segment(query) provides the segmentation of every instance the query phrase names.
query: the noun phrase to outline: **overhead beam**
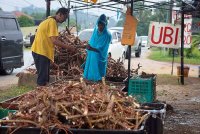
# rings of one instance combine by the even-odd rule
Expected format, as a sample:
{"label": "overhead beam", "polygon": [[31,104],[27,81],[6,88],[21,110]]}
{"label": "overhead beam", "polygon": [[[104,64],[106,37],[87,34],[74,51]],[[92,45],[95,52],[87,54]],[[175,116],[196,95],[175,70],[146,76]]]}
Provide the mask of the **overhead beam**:
{"label": "overhead beam", "polygon": [[[85,4],[79,1],[73,0],[70,2],[79,3],[77,4],[82,4],[84,6],[78,6],[78,8],[80,8],[88,6],[98,6],[102,5],[107,6],[104,4],[109,4],[110,6],[111,2],[110,1],[106,2],[104,2],[93,4],[94,3],[86,4],[85,2]],[[116,2],[115,5],[117,4]]]}
{"label": "overhead beam", "polygon": [[[90,6],[94,6],[98,4],[89,4],[82,1],[72,0],[70,1],[72,2],[84,5],[85,6],[79,6],[75,8],[87,7]],[[105,5],[105,3],[103,5],[101,4],[98,5],[101,6],[99,5],[104,6],[110,7],[116,9],[116,8],[120,10],[122,10],[122,8],[120,8],[112,6],[113,5],[118,5],[118,3],[111,3],[113,4],[106,3],[108,5]]]}
{"label": "overhead beam", "polygon": [[96,8],[109,7],[115,10],[115,9],[124,10],[121,8],[116,7],[112,6],[117,4],[116,3],[112,3],[114,4],[104,5],[91,5],[87,6],[89,5],[84,6],[80,6],[76,7],[76,10],[80,10],[92,8]]}
{"label": "overhead beam", "polygon": [[[76,8],[75,6],[74,11],[86,10],[87,8],[87,10],[90,9],[96,8],[98,7],[89,7],[77,9]],[[97,8],[103,9],[115,12],[118,12],[116,11],[123,13],[122,11],[118,11],[118,10],[111,9],[104,7],[99,7]]]}

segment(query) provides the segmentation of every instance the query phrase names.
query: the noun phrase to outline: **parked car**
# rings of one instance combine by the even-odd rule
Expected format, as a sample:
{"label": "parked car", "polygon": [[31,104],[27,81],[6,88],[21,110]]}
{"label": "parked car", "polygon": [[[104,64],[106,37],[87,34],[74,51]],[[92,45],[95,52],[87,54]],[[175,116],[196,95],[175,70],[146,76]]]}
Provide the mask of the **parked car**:
{"label": "parked car", "polygon": [[0,72],[4,74],[10,74],[12,73],[14,68],[19,68],[24,65],[23,52],[23,36],[16,18],[13,14],[6,12],[0,11]]}
{"label": "parked car", "polygon": [[23,44],[25,48],[31,47],[30,38],[30,36],[24,36],[23,39]]}
{"label": "parked car", "polygon": [[[119,60],[123,62],[124,62],[125,58],[126,50],[126,46],[121,45],[121,33],[115,30],[109,30],[112,36],[111,44],[110,44],[108,52],[109,56],[115,60],[121,59]],[[79,36],[79,37],[81,41],[89,41],[92,35],[93,31],[93,29],[86,29],[82,31],[81,31],[78,36]]]}
{"label": "parked car", "polygon": [[142,47],[150,48],[150,46],[148,44],[148,36],[140,36],[141,44]]}
{"label": "parked car", "polygon": [[[135,43],[134,44],[131,48],[131,53],[135,54],[135,57],[140,57],[141,53],[141,41],[139,37],[138,37],[136,32],[135,39]],[[112,30],[116,30],[120,32],[122,36],[123,32],[123,27],[112,27],[108,29]],[[128,47],[126,44],[126,59],[127,59],[129,54],[128,53]]]}

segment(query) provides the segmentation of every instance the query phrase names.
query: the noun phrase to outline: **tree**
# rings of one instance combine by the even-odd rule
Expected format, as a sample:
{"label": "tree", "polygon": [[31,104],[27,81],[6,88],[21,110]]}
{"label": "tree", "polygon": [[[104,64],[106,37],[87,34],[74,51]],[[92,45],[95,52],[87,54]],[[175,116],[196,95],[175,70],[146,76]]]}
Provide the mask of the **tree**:
{"label": "tree", "polygon": [[[169,5],[163,4],[166,2],[160,3],[160,6],[158,7],[162,9],[156,9],[153,10],[149,8],[150,9],[145,9],[145,6],[143,2],[135,2],[133,6],[134,6],[133,9],[134,9],[133,14],[138,20],[137,33],[140,36],[144,35],[148,35],[148,33],[150,21],[164,22],[168,22],[169,16],[169,11],[164,10],[170,7],[167,6]],[[120,21],[118,21],[117,26],[123,26],[124,21],[125,17],[125,15],[121,15],[120,17]]]}
{"label": "tree", "polygon": [[[151,15],[152,15],[150,10],[148,9],[143,9],[143,2],[137,2],[134,4],[134,8],[132,9],[136,9],[133,12],[133,14],[138,20],[137,33],[139,36],[144,35],[148,35],[148,32],[150,20]],[[123,27],[125,19],[126,14],[125,16],[125,14],[121,14],[119,21],[118,21],[116,26],[120,26]]]}
{"label": "tree", "polygon": [[119,20],[116,25],[118,27],[123,27],[125,19],[125,15],[126,14],[122,13]]}
{"label": "tree", "polygon": [[[75,26],[76,28],[76,23],[75,19],[71,18],[70,17],[69,27],[74,27]],[[65,22],[60,25],[63,27],[64,27],[68,25],[68,24],[69,23]],[[77,24],[77,30],[80,31],[81,29],[81,25],[79,24]]]}
{"label": "tree", "polygon": [[192,40],[192,44],[190,48],[186,49],[185,48],[185,53],[186,57],[191,58],[193,57],[200,58],[200,52],[198,51],[200,51],[198,47],[199,47],[200,43],[200,34],[196,34],[198,35],[193,35]]}
{"label": "tree", "polygon": [[34,23],[33,19],[30,18],[26,16],[23,15],[21,16],[18,18],[17,18],[20,26],[23,27],[34,26]]}
{"label": "tree", "polygon": [[137,17],[138,15],[137,19],[138,17],[138,21],[137,32],[138,36],[142,36],[143,34],[143,36],[148,35],[149,26],[150,22],[150,18],[152,14],[151,15],[151,10],[147,9],[143,10],[139,10]]}
{"label": "tree", "polygon": [[42,20],[46,18],[46,14],[45,13],[33,12],[30,16],[34,18],[36,20]]}

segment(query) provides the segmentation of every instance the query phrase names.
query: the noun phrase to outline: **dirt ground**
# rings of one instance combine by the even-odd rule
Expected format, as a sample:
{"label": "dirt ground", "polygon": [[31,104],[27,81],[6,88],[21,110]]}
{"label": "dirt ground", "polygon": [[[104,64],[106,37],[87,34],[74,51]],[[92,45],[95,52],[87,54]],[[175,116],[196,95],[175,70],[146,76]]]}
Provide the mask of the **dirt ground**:
{"label": "dirt ground", "polygon": [[164,121],[164,134],[200,134],[200,78],[196,78],[188,77],[190,78],[185,78],[185,85],[179,85],[176,77],[169,77],[171,78],[163,77],[158,77],[157,80],[157,88],[156,86],[157,94],[157,100],[166,102],[168,104],[166,117]]}
{"label": "dirt ground", "polygon": [[[173,76],[171,76],[172,68],[172,64],[169,62],[160,62],[147,59],[148,54],[149,56],[149,51],[147,50],[146,52],[142,54],[140,58],[135,58],[134,56],[131,60],[131,68],[132,68],[136,69],[139,62],[142,67],[140,68],[139,73],[143,71],[147,73],[162,74],[166,74],[162,76],[159,75],[157,79],[157,84],[156,88],[157,92],[157,100],[160,101],[166,102],[168,104],[167,113],[164,123],[164,134],[200,134],[200,78],[198,78],[199,70],[200,69],[198,69],[200,65],[184,65],[190,67],[188,78],[184,78],[184,85],[179,84],[178,78],[177,75],[177,66],[180,66],[180,63],[175,63],[173,69]],[[127,60],[125,64],[127,68]]]}

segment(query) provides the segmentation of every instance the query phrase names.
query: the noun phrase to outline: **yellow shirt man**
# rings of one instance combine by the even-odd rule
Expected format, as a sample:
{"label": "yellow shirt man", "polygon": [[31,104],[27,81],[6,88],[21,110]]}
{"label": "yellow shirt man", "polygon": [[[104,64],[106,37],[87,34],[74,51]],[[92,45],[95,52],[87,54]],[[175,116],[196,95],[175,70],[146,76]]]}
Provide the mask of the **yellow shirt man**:
{"label": "yellow shirt man", "polygon": [[62,7],[63,8],[59,8],[55,15],[43,21],[38,27],[34,42],[33,43],[31,50],[32,50],[32,54],[37,72],[38,75],[37,80],[37,85],[40,86],[45,86],[48,85],[50,73],[49,75],[50,69],[50,61],[54,62],[54,53],[55,45],[64,49],[66,49],[69,51],[75,51],[75,48],[59,40],[58,35],[59,35],[58,30],[57,23],[63,23],[69,16],[69,9]]}
{"label": "yellow shirt man", "polygon": [[57,24],[55,19],[51,17],[49,17],[49,18],[43,21],[39,26],[37,30],[37,31],[34,42],[33,43],[31,50],[35,53],[42,55],[46,57],[52,61],[54,61],[54,44],[52,42],[49,37],[56,36],[58,36],[59,35],[58,30]]}

